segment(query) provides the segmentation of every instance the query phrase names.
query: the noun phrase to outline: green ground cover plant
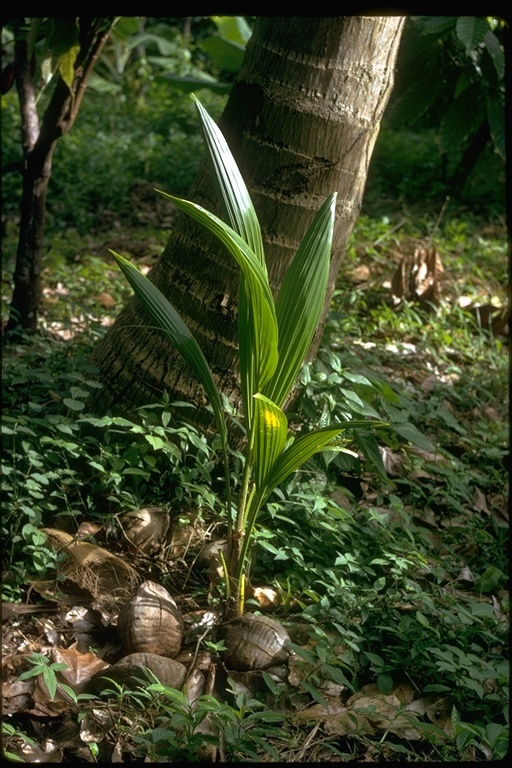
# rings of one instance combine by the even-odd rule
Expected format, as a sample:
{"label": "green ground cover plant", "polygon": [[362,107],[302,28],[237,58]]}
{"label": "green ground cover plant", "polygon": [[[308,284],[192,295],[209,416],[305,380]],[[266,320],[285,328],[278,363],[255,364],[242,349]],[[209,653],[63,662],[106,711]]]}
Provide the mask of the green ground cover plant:
{"label": "green ground cover plant", "polygon": [[[266,672],[264,688],[251,697],[229,682],[233,697],[223,704],[204,695],[193,707],[185,693],[156,683],[131,690],[111,684],[109,703],[69,702],[69,719],[91,737],[86,748],[92,761],[102,762],[117,745],[125,759],[196,760],[207,741],[228,761],[311,762],[330,759],[430,762],[503,760],[508,750],[509,675],[508,514],[508,344],[506,336],[480,324],[471,309],[476,305],[506,306],[508,273],[503,221],[493,202],[482,219],[451,201],[438,224],[442,201],[417,214],[413,204],[363,214],[354,231],[317,358],[299,372],[299,397],[289,423],[310,430],[337,421],[370,419],[390,425],[352,434],[344,452],[324,452],[313,457],[274,490],[254,527],[253,582],[272,586],[281,599],[275,615],[290,628],[300,623],[303,637],[295,639],[295,679],[283,683]],[[46,315],[41,334],[5,349],[3,364],[2,482],[3,602],[23,604],[34,583],[55,573],[56,557],[41,528],[58,526],[74,532],[87,520],[113,529],[119,513],[151,504],[170,506],[180,525],[197,519],[206,531],[226,532],[221,442],[207,438],[186,419],[190,406],[166,400],[144,406],[131,418],[92,415],[86,408],[88,394],[97,384],[87,362],[91,348],[128,294],[106,247],[116,247],[117,229],[95,243],[55,235],[49,250]],[[410,248],[410,239],[432,236],[445,268],[439,303],[422,309],[412,301],[394,307],[389,289],[399,258]],[[2,724],[5,755],[12,759],[37,755],[41,738],[25,715],[13,714]],[[206,579],[190,577],[194,547],[173,570],[160,572],[187,599],[205,607],[212,598]],[[130,258],[143,269],[166,241],[165,231],[133,231]],[[20,674],[24,683],[47,676],[52,691],[63,684],[61,665],[36,652]],[[243,482],[243,456],[232,456],[231,478],[237,490]],[[334,689],[341,709],[324,714]],[[198,737],[197,728],[206,721],[218,726]],[[66,760],[74,759],[71,747],[62,747]],[[97,299],[108,292],[114,304]],[[353,272],[364,265],[364,280]],[[34,752],[20,753],[21,742]]]}

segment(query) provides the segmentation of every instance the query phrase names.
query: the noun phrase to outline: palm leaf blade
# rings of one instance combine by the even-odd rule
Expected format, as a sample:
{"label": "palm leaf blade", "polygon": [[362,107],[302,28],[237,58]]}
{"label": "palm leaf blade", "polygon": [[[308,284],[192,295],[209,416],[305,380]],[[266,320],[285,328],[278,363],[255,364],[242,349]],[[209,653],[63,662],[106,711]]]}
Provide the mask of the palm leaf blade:
{"label": "palm leaf blade", "polygon": [[325,297],[328,279],[334,225],[336,192],[327,198],[315,217],[298,250],[296,255],[285,276],[276,303],[276,312],[279,335],[279,364],[272,378],[263,391],[275,403],[282,406],[291,390],[301,368],[317,328]]}
{"label": "palm leaf blade", "polygon": [[339,435],[345,427],[338,424],[313,431],[300,437],[289,445],[276,460],[266,480],[265,486],[258,495],[257,505],[260,509],[274,489],[313,455],[327,446],[329,442]]}
{"label": "palm leaf blade", "polygon": [[267,478],[271,472],[276,461],[284,449],[288,428],[288,424],[285,414],[271,401],[259,393],[254,396],[255,406],[254,428],[255,432],[254,452],[253,456],[256,488],[258,492],[265,488]]}
{"label": "palm leaf blade", "polygon": [[199,346],[189,329],[171,304],[153,283],[126,259],[115,252],[111,251],[119,266],[137,296],[156,322],[158,329],[162,331],[189,364],[206,392],[215,414],[219,430],[223,443],[227,443],[227,431],[219,392],[208,364]]}
{"label": "palm leaf blade", "polygon": [[245,183],[223,135],[216,124],[197,99],[194,99],[201,122],[202,128],[215,178],[225,214],[232,228],[245,240],[263,266],[265,266],[263,247],[260,225]]}
{"label": "palm leaf blade", "polygon": [[[247,284],[244,300],[246,305],[244,316],[249,324],[249,329],[243,323],[239,337],[242,378],[250,377],[253,382],[250,391],[250,397],[261,389],[274,373],[278,361],[277,342],[277,323],[274,303],[265,268],[261,264],[250,247],[231,227],[209,211],[194,203],[160,192],[166,197],[170,198],[176,206],[212,232],[225,246],[238,263]],[[252,361],[253,371],[248,371],[243,367]],[[245,348],[251,337],[253,348]],[[250,408],[248,400],[244,404]]]}

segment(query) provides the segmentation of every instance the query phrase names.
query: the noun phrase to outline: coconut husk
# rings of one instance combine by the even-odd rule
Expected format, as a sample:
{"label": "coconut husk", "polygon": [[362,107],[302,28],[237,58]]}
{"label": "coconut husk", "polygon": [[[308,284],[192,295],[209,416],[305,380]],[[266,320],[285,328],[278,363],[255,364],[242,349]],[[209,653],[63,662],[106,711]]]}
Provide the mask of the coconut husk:
{"label": "coconut husk", "polygon": [[47,537],[47,546],[57,552],[57,574],[59,580],[70,580],[91,594],[98,608],[108,612],[115,611],[121,603],[129,598],[140,580],[138,573],[121,558],[94,544],[85,541],[75,540],[73,536],[57,529],[42,528]]}

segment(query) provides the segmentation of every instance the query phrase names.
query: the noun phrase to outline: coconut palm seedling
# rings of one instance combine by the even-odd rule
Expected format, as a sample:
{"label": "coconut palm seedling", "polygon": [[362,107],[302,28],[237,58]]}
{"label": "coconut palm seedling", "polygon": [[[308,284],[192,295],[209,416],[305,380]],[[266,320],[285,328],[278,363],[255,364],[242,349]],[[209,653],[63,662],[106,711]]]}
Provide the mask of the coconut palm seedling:
{"label": "coconut palm seedling", "polygon": [[243,413],[247,437],[242,485],[235,505],[230,491],[228,433],[220,394],[202,351],[188,328],[171,304],[147,277],[122,256],[112,252],[120,268],[139,299],[150,313],[157,327],[184,357],[205,389],[214,413],[221,440],[226,482],[227,532],[227,551],[225,559],[226,616],[242,614],[244,609],[244,588],[249,562],[251,540],[258,514],[275,488],[318,450],[337,448],[332,442],[344,430],[358,425],[354,422],[340,423],[315,430],[296,438],[288,432],[288,423],[283,407],[301,368],[318,324],[327,286],[335,213],[336,192],[330,195],[318,211],[285,276],[276,300],[272,297],[265,261],[260,225],[245,184],[222,133],[199,102],[195,100],[211,164],[222,204],[224,220],[192,202],[163,193],[181,210],[212,232],[224,245],[240,267],[238,326],[239,366]]}

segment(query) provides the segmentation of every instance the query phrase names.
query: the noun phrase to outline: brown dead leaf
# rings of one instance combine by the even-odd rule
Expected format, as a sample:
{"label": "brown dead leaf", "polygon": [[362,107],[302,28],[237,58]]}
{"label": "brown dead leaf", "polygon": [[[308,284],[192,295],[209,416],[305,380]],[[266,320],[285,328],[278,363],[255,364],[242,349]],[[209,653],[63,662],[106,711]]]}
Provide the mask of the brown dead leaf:
{"label": "brown dead leaf", "polygon": [[[90,593],[95,600],[94,607],[107,614],[117,612],[119,602],[126,600],[140,580],[136,571],[125,560],[90,542],[75,539],[69,534],[57,529],[43,527],[42,531],[47,535],[46,546],[59,552],[59,582],[62,590],[62,577],[75,583],[80,589]],[[74,605],[80,601],[74,600]]]}
{"label": "brown dead leaf", "polygon": [[403,685],[390,694],[386,695],[379,693],[377,686],[371,684],[349,698],[346,704],[348,711],[357,713],[366,717],[372,727],[378,730],[388,731],[408,740],[417,740],[422,738],[420,731],[416,728],[414,722],[418,715],[424,712],[422,705],[414,706],[412,701],[405,705],[404,700],[410,697],[411,691]]}
{"label": "brown dead leaf", "polygon": [[193,704],[204,694],[206,686],[206,679],[202,671],[196,668],[191,673],[186,680],[184,688],[185,688],[185,693],[190,703]]}
{"label": "brown dead leaf", "polygon": [[75,643],[69,648],[52,648],[51,655],[53,661],[67,664],[68,669],[62,670],[59,674],[64,680],[77,694],[83,691],[93,676],[97,673],[108,668],[109,665],[92,652],[82,653],[78,651]]}
{"label": "brown dead leaf", "polygon": [[114,725],[112,714],[109,710],[102,708],[93,708],[86,713],[80,723],[80,738],[82,742],[86,744],[93,743],[99,743],[104,739],[105,735]]}
{"label": "brown dead leaf", "polygon": [[361,264],[353,269],[346,272],[345,275],[350,282],[357,283],[364,283],[370,279],[371,273],[370,269],[367,265]]}
{"label": "brown dead leaf", "polygon": [[393,689],[393,693],[399,700],[403,705],[408,705],[412,703],[415,699],[416,695],[416,690],[409,682],[405,682]]}
{"label": "brown dead leaf", "polygon": [[457,582],[463,582],[468,585],[473,585],[475,581],[474,575],[469,567],[467,565],[461,569],[456,579]]}
{"label": "brown dead leaf", "polygon": [[423,509],[415,512],[413,517],[420,519],[423,524],[433,529],[439,528],[439,523],[436,515],[433,510],[429,507],[424,507]]}
{"label": "brown dead leaf", "polygon": [[110,294],[106,292],[99,293],[98,299],[102,306],[107,309],[114,308],[117,304],[117,300],[113,298]]}
{"label": "brown dead leaf", "polygon": [[256,587],[252,589],[252,595],[262,610],[274,608],[280,605],[281,601],[279,594],[271,587]]}
{"label": "brown dead leaf", "polygon": [[40,746],[36,744],[30,744],[24,741],[19,747],[9,747],[9,751],[18,756],[21,762],[30,763],[61,763],[63,760],[63,751],[61,746],[51,739],[47,739],[42,742]]}
{"label": "brown dead leaf", "polygon": [[404,255],[394,274],[391,287],[392,298],[396,306],[400,305],[403,300],[410,301],[415,301],[426,308],[438,302],[441,288],[441,281],[444,271],[440,256],[436,249],[420,241],[416,246],[412,257],[408,254]]}
{"label": "brown dead leaf", "polygon": [[331,735],[343,736],[348,735],[355,735],[359,737],[365,735],[371,735],[376,732],[368,718],[358,712],[345,709],[345,711],[331,717],[325,721],[324,728],[326,732]]}
{"label": "brown dead leaf", "polygon": [[34,680],[20,681],[14,678],[9,679],[2,683],[2,710],[4,714],[14,714],[17,712],[24,712],[29,710],[33,704],[32,694],[34,686]]}
{"label": "brown dead leaf", "polygon": [[400,453],[393,451],[387,447],[379,446],[379,449],[384,467],[387,473],[391,476],[398,476],[403,466],[403,457]]}
{"label": "brown dead leaf", "polygon": [[488,515],[490,515],[490,511],[487,505],[487,501],[485,495],[477,486],[474,491],[472,502],[473,504],[473,509],[478,512],[483,512]]}

